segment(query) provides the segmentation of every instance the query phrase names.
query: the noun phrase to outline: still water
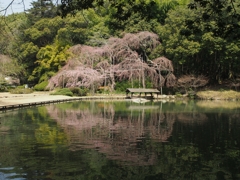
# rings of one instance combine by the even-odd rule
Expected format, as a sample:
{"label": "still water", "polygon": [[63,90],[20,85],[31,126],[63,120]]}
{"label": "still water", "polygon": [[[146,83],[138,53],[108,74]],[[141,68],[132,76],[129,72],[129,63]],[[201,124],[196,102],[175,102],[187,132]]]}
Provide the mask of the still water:
{"label": "still water", "polygon": [[144,104],[138,104],[128,101],[77,101],[68,103],[52,104],[44,106],[32,107],[4,112],[0,112],[0,180],[8,179],[25,180],[46,179],[50,180],[61,179],[104,179],[125,180],[158,179],[162,180],[173,179],[240,179],[240,102],[203,101],[151,102]]}

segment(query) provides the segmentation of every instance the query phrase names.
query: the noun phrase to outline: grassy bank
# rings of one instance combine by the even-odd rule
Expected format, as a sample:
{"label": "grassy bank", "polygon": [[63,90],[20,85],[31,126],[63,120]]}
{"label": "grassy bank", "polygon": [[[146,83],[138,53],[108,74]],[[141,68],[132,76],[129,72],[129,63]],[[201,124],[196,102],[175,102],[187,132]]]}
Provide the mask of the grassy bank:
{"label": "grassy bank", "polygon": [[218,91],[206,90],[205,91],[201,91],[197,92],[196,96],[198,96],[196,97],[200,99],[217,100],[240,100],[240,92],[235,91],[231,90]]}

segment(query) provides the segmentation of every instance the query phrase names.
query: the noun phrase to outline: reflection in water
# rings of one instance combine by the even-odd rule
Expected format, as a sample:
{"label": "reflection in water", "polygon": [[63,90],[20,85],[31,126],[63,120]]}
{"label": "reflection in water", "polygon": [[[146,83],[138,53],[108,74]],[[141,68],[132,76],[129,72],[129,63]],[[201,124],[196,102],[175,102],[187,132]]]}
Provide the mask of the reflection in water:
{"label": "reflection in water", "polygon": [[187,102],[149,102],[145,104],[137,104],[127,101],[81,101],[77,102],[55,104],[0,113],[0,179],[108,179],[234,179],[240,179],[240,109],[238,103],[222,106],[209,103],[191,101]]}
{"label": "reflection in water", "polygon": [[199,123],[203,123],[207,121],[208,120],[208,116],[207,118],[206,114],[194,112],[195,113],[179,113],[176,115],[176,119],[181,122],[186,123],[194,123],[192,122]]}
{"label": "reflection in water", "polygon": [[96,102],[85,102],[83,108],[65,109],[64,110],[53,105],[47,107],[48,111],[51,116],[65,131],[69,138],[69,145],[71,150],[75,151],[82,148],[96,148],[99,152],[104,153],[111,159],[117,159],[123,161],[128,161],[140,165],[154,164],[156,158],[156,154],[147,152],[144,153],[140,152],[141,150],[142,141],[147,141],[166,142],[171,135],[174,121],[174,117],[171,113],[162,114],[159,106],[146,106],[142,105],[136,106],[129,106],[127,111],[123,114],[115,113],[114,107],[114,103]]}
{"label": "reflection in water", "polygon": [[[118,109],[115,103],[99,102],[81,102],[81,103],[73,105],[76,108],[63,108],[54,105],[46,107],[52,118],[63,128],[67,135],[69,140],[69,146],[72,151],[76,151],[83,148],[96,149],[100,152],[106,154],[108,158],[115,159],[139,165],[146,165],[155,164],[158,154],[152,149],[151,144],[159,142],[167,142],[172,135],[173,127],[175,121],[190,124],[201,124],[206,123],[209,118],[207,114],[196,111],[196,105],[192,106],[188,104],[180,104],[178,108],[174,111],[164,108],[162,102],[156,105],[143,105],[127,104],[123,103]],[[149,148],[145,148],[146,144],[149,144]]]}

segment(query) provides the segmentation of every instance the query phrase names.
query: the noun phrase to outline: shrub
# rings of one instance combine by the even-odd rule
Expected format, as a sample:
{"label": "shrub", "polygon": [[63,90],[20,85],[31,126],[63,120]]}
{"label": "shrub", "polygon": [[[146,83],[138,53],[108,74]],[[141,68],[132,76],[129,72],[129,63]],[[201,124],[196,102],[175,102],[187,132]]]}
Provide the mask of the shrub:
{"label": "shrub", "polygon": [[5,86],[0,85],[0,92],[8,92],[8,88]]}
{"label": "shrub", "polygon": [[12,94],[29,94],[33,92],[33,89],[20,87],[18,87],[14,89],[10,89],[9,92]]}
{"label": "shrub", "polygon": [[88,89],[86,88],[71,87],[70,89],[69,87],[70,91],[74,94],[72,95],[79,96],[86,96],[88,92]]}
{"label": "shrub", "polygon": [[60,95],[73,96],[73,92],[69,89],[67,88],[62,88],[64,89],[60,89],[53,93],[50,94],[52,95]]}
{"label": "shrub", "polygon": [[34,86],[34,90],[39,91],[44,91],[46,88],[48,84],[48,81],[42,81],[42,82]]}
{"label": "shrub", "polygon": [[182,97],[182,94],[180,92],[176,92],[175,94],[177,98],[178,98]]}
{"label": "shrub", "polygon": [[98,86],[97,93],[103,94],[101,93],[105,93],[109,94],[110,92],[110,87],[108,86],[100,86],[99,88]]}
{"label": "shrub", "polygon": [[220,92],[224,92],[226,90],[222,88],[219,89]]}
{"label": "shrub", "polygon": [[141,83],[140,85],[138,80],[134,80],[133,83],[133,84],[129,81],[122,81],[116,82],[116,85],[115,86],[116,92],[125,92],[127,88],[133,88],[131,87],[135,88],[138,88],[140,86],[141,88],[142,84]]}

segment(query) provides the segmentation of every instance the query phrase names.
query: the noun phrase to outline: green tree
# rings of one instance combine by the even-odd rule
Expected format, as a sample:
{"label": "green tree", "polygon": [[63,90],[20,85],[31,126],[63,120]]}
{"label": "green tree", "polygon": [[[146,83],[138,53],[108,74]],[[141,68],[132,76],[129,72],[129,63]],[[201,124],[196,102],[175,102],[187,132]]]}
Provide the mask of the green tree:
{"label": "green tree", "polygon": [[[187,9],[183,7],[179,7],[169,13],[164,26],[159,26],[158,31],[159,35],[162,40],[162,45],[163,53],[169,58],[173,60],[177,75],[186,74],[194,74],[196,75],[203,74],[209,77],[212,82],[222,83],[222,80],[229,78],[234,79],[239,74],[236,68],[240,63],[238,59],[239,40],[235,37],[239,30],[237,29],[231,32],[226,29],[231,25],[232,18],[230,18],[224,23],[230,25],[223,29],[218,23],[218,19],[216,14],[214,14],[207,20],[198,18],[200,17],[205,8],[201,7],[197,9]],[[236,7],[236,13],[240,9]],[[229,14],[225,14],[225,18],[229,16]]]}
{"label": "green tree", "polygon": [[27,81],[28,77],[32,74],[33,70],[38,66],[37,60],[37,56],[38,52],[41,48],[51,44],[53,44],[55,38],[59,29],[63,26],[64,22],[64,20],[60,17],[57,17],[53,18],[43,18],[35,23],[33,26],[27,27],[22,29],[22,35],[18,37],[19,39],[19,47],[15,47],[18,49],[18,54],[15,55],[18,56],[18,61],[24,64],[26,70],[25,79],[24,81]]}
{"label": "green tree", "polygon": [[165,19],[167,16],[167,12],[172,9],[179,5],[186,5],[189,0],[166,0],[162,1],[152,0],[145,1],[141,0],[132,0],[128,1],[124,0],[115,1],[103,0],[92,0],[82,1],[78,0],[72,1],[63,0],[60,7],[62,15],[65,16],[70,13],[74,14],[78,11],[81,11],[85,9],[93,8],[99,12],[99,9],[105,8],[107,13],[107,17],[105,23],[111,31],[111,35],[120,35],[124,31],[130,32],[132,33],[136,33],[140,31],[150,31],[155,32],[155,28],[158,23],[164,24]]}
{"label": "green tree", "polygon": [[33,24],[39,20],[43,18],[53,18],[57,16],[57,7],[53,4],[52,0],[39,0],[31,2],[32,8],[29,9],[27,14],[28,16],[29,21]]}
{"label": "green tree", "polygon": [[59,9],[59,15],[63,16],[61,17],[66,17],[68,13],[69,14],[75,14],[77,11],[95,7],[95,6],[102,5],[104,4],[105,0],[87,0],[83,1],[79,0],[70,0],[72,1],[66,0],[62,0]]}
{"label": "green tree", "polygon": [[22,70],[22,66],[15,60],[10,58],[9,56],[3,55],[0,54],[0,77],[3,78],[7,76],[15,77],[19,77],[19,74],[20,76]]}
{"label": "green tree", "polygon": [[64,21],[63,19],[59,17],[54,17],[56,18],[42,18],[38,21],[32,26],[24,31],[25,39],[29,41],[30,42],[32,42],[39,47],[42,47],[48,44],[51,44],[53,41],[59,29],[64,26]]}
{"label": "green tree", "polygon": [[172,11],[168,14],[168,18],[165,20],[165,24],[164,26],[160,26],[158,27],[158,31],[160,38],[162,41],[162,51],[159,51],[164,53],[164,55],[173,61],[175,69],[177,69],[175,71],[178,76],[185,73],[196,73],[198,66],[195,66],[198,61],[196,57],[200,50],[201,44],[195,39],[197,35],[186,36],[182,33],[187,31],[187,29],[185,25],[185,22],[187,18],[194,18],[195,14],[190,10],[183,7],[180,7]]}
{"label": "green tree", "polygon": [[77,44],[85,44],[88,39],[89,30],[88,25],[88,21],[84,15],[80,13],[76,13],[76,15],[74,16],[68,16],[64,19],[60,19],[64,22],[64,25],[62,27],[58,27],[57,32],[55,35],[59,43],[60,43],[63,45],[72,45],[70,46]]}
{"label": "green tree", "polygon": [[18,36],[22,36],[21,31],[22,26],[26,23],[27,19],[26,15],[24,13],[20,13],[18,14],[13,14],[6,16],[0,16],[0,29],[1,33],[0,44],[0,53],[12,56],[16,53],[15,44],[17,44],[18,38]]}
{"label": "green tree", "polygon": [[[234,38],[239,37],[239,33],[240,33],[239,29],[240,25],[239,23],[240,19],[240,3],[239,1],[231,0],[222,1],[218,0],[216,1],[204,0],[194,0],[193,2],[189,4],[189,8],[193,10],[200,10],[201,14],[197,17],[196,18],[196,22],[197,20],[198,24],[202,22],[206,22],[206,24],[204,27],[205,31],[211,31],[213,32],[215,36],[219,36],[225,38]],[[214,26],[209,26],[207,22],[214,22]],[[191,25],[191,22],[189,22],[189,25]]]}
{"label": "green tree", "polygon": [[110,4],[109,18],[106,23],[113,32],[118,34],[123,31],[127,30],[127,32],[131,32],[135,33],[141,31],[148,31],[155,32],[155,28],[157,24],[157,23],[164,24],[165,19],[167,16],[167,12],[171,9],[178,5],[178,2],[174,0],[170,1],[161,1],[161,2],[153,0],[147,1],[139,0],[135,0],[127,1],[121,0],[123,1],[115,1]]}
{"label": "green tree", "polygon": [[240,55],[236,51],[240,48],[238,38],[240,35],[240,26],[239,22],[240,18],[240,2],[231,0],[221,1],[212,1],[204,0],[202,1],[196,0],[189,4],[189,8],[197,14],[193,19],[185,21],[189,31],[187,32],[190,34],[198,34],[201,39],[198,40],[202,42],[202,49],[198,55],[198,59],[204,59],[204,69],[205,73],[211,77],[212,81],[216,81],[222,84],[222,80],[230,78],[236,78],[239,74],[238,70],[236,69],[240,62],[237,57]]}
{"label": "green tree", "polygon": [[40,83],[44,81],[46,81],[51,77],[57,72],[61,69],[61,67],[65,65],[67,60],[70,55],[71,54],[67,52],[69,46],[62,46],[56,42],[56,43],[52,45],[48,45],[40,49],[36,55],[37,61],[35,62],[37,65],[34,69],[31,76],[28,79],[28,81],[36,83]]}

